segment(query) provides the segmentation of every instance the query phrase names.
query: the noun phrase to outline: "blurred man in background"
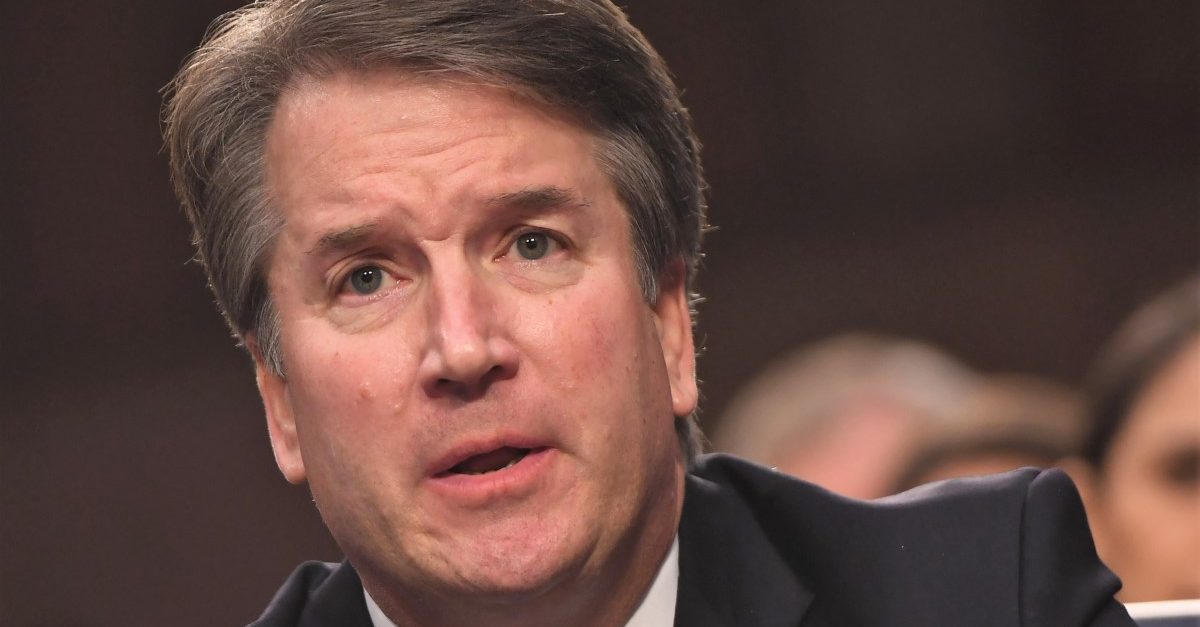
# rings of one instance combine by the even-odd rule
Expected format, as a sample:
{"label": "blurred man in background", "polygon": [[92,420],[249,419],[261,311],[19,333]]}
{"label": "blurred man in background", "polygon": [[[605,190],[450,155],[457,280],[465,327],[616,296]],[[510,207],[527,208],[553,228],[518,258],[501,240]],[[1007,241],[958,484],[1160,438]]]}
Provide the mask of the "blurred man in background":
{"label": "blurred man in background", "polygon": [[983,377],[966,397],[958,411],[958,419],[949,423],[942,429],[928,433],[899,477],[892,491],[899,492],[933,481],[1003,472],[1023,467],[1049,468],[1055,466],[1078,446],[1081,426],[1081,400],[1078,392],[1062,384],[1030,375],[989,375]]}
{"label": "blurred man in background", "polygon": [[738,393],[718,423],[713,446],[817,484],[843,495],[859,498],[875,498],[891,494],[899,478],[925,440],[962,422],[961,411],[978,382],[978,376],[951,356],[918,341],[865,334],[850,334],[837,337],[791,352],[768,366]]}

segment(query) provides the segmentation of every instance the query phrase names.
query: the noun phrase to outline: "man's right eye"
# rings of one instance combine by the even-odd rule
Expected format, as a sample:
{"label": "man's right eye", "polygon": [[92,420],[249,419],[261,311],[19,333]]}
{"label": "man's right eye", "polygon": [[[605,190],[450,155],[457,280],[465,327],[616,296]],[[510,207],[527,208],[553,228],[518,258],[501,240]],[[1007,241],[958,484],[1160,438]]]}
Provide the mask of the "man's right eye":
{"label": "man's right eye", "polygon": [[384,271],[379,266],[367,265],[354,269],[350,274],[346,281],[346,286],[358,294],[366,296],[377,292],[383,285],[386,276]]}

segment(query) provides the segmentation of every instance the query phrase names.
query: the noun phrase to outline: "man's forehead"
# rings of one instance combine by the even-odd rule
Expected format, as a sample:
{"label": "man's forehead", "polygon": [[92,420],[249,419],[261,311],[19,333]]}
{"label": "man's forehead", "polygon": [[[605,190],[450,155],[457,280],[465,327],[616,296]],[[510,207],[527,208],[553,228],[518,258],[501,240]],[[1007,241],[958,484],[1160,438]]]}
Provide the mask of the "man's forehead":
{"label": "man's forehead", "polygon": [[[324,152],[323,148],[337,146],[341,137],[353,133],[402,129],[419,116],[423,126],[444,124],[459,116],[450,115],[447,99],[449,84],[422,79],[402,72],[376,70],[368,71],[340,70],[320,77],[304,75],[292,80],[281,93],[267,132],[267,157],[279,159],[282,145],[286,145],[288,158],[294,158],[297,152],[316,150],[318,155]],[[392,105],[402,97],[407,106],[402,110]]]}
{"label": "man's forehead", "polygon": [[415,103],[428,118],[440,114],[447,118],[462,117],[465,108],[484,101],[461,98],[463,94],[487,95],[490,105],[501,101],[513,107],[534,110],[541,116],[568,123],[583,130],[590,130],[590,126],[577,114],[564,107],[552,105],[536,91],[500,78],[490,80],[452,71],[419,71],[398,66],[386,66],[358,68],[343,67],[317,73],[310,72],[298,73],[289,80],[279,94],[272,123],[282,118],[308,115],[332,106],[369,108],[380,105],[384,100],[403,90],[406,98],[419,99]]}
{"label": "man's forehead", "polygon": [[[431,142],[422,149],[431,153],[465,139],[490,136],[522,137],[527,140],[537,140],[550,128],[564,129],[591,142],[596,135],[574,115],[511,89],[498,87],[456,74],[429,75],[391,68],[356,70],[345,69],[317,76],[303,75],[291,81],[281,94],[266,134],[266,157],[268,168],[282,160],[320,161],[321,168],[328,169],[332,158],[386,159],[386,153],[370,143],[394,133],[411,133],[409,140]],[[545,128],[530,128],[533,120]],[[390,143],[392,149],[407,144]]]}
{"label": "man's forehead", "polygon": [[367,241],[379,226],[416,219],[423,223],[448,225],[446,215],[467,210],[513,215],[582,208],[611,199],[621,206],[611,179],[597,158],[596,136],[581,127],[509,91],[484,85],[380,71],[346,72],[294,82],[281,102],[277,118],[273,121],[267,151],[268,189],[304,251],[314,253],[347,248],[347,242]]}
{"label": "man's forehead", "polygon": [[[481,203],[484,211],[511,214],[535,215],[559,211],[566,212],[591,206],[591,202],[585,199],[575,190],[552,186],[544,186],[497,194]],[[321,256],[356,248],[376,237],[378,233],[387,228],[383,220],[372,220],[343,226],[335,226],[319,233],[313,246],[304,252],[310,256]]]}

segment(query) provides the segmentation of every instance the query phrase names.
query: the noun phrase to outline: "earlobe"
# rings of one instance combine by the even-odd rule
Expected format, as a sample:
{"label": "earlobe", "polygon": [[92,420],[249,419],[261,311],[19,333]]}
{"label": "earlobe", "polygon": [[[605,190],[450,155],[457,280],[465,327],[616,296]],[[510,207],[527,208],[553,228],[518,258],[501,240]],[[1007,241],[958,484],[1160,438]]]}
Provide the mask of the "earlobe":
{"label": "earlobe", "polygon": [[686,286],[683,260],[676,259],[661,277],[658,297],[654,307],[657,329],[670,383],[673,412],[674,416],[687,416],[695,410],[698,400],[698,391],[695,374],[695,353],[692,331],[692,323]]}
{"label": "earlobe", "polygon": [[257,385],[264,405],[269,435],[277,465],[282,473],[289,482],[296,484],[302,483],[305,479],[306,475],[297,433],[296,423],[284,377],[272,371],[263,360],[253,337],[248,335],[247,342],[254,359]]}

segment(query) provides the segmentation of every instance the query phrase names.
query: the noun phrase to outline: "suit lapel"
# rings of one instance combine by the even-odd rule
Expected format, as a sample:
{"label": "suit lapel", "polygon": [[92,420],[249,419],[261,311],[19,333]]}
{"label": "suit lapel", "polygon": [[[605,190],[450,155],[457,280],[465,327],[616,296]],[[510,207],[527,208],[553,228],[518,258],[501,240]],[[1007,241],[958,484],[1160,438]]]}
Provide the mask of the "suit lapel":
{"label": "suit lapel", "polygon": [[299,627],[372,627],[372,622],[367,610],[362,585],[357,573],[347,561],[343,561],[313,594],[299,624]]}
{"label": "suit lapel", "polygon": [[755,520],[752,513],[729,488],[693,475],[688,475],[680,531],[680,573],[675,625],[679,627],[797,627],[813,599],[813,594],[803,585]]}
{"label": "suit lapel", "polygon": [[697,585],[681,572],[680,576],[674,624],[678,627],[724,627],[731,624],[724,621],[714,608],[710,605]]}

